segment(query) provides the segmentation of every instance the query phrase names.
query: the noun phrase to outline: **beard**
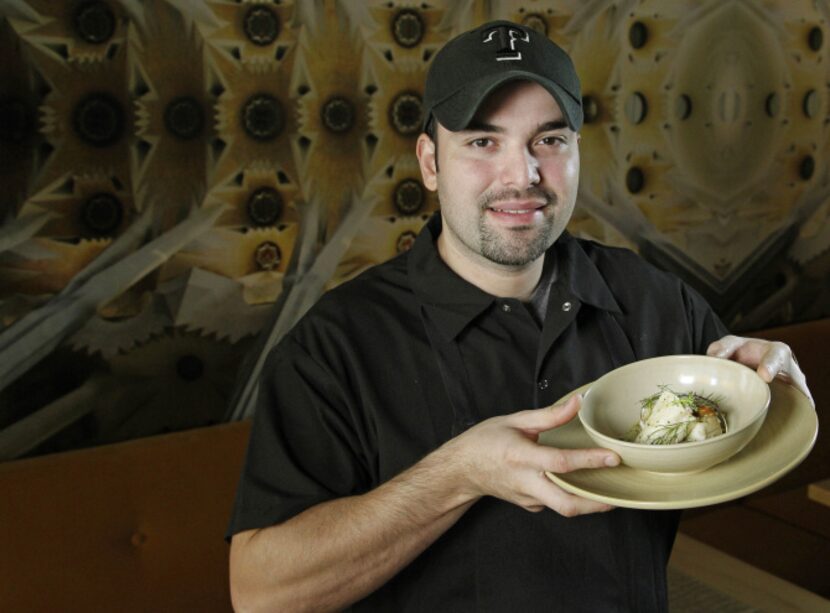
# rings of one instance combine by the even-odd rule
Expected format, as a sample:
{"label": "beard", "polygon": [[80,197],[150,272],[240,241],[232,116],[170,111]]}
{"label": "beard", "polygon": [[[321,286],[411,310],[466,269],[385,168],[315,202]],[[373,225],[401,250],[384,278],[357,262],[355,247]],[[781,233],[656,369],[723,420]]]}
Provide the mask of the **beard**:
{"label": "beard", "polygon": [[[523,191],[511,190],[483,195],[479,202],[480,215],[478,224],[479,252],[485,258],[499,265],[518,267],[526,265],[540,258],[557,238],[555,218],[551,210],[557,199],[555,194],[536,186]],[[518,226],[506,229],[508,233],[506,236],[487,224],[486,211],[493,203],[510,199],[539,199],[543,199],[548,209],[541,226]]]}

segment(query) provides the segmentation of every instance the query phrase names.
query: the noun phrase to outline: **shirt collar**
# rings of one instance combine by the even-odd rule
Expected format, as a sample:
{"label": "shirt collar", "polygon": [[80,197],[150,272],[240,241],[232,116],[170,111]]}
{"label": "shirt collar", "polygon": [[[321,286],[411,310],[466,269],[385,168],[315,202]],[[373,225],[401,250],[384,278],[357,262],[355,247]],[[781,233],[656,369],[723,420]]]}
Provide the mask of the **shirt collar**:
{"label": "shirt collar", "polygon": [[579,299],[581,303],[590,305],[605,310],[617,313],[622,312],[610,288],[585,247],[591,244],[576,239],[566,230],[548,251],[555,251],[560,263],[560,275],[555,282],[565,283],[571,293]]}
{"label": "shirt collar", "polygon": [[440,212],[436,212],[425,225],[410,250],[408,256],[408,272],[414,292],[437,326],[448,339],[452,339],[494,302],[495,297],[487,293],[463,279],[448,267],[439,254],[436,242],[442,227]]}
{"label": "shirt collar", "polygon": [[[448,340],[455,337],[497,299],[463,279],[448,267],[439,255],[436,242],[442,227],[440,212],[436,212],[423,228],[408,254],[408,272],[414,292],[437,326]],[[549,250],[547,257],[554,255],[560,260],[559,273],[554,283],[566,283],[571,293],[583,303],[611,311],[620,312],[619,307],[604,279],[580,243],[565,231]]]}

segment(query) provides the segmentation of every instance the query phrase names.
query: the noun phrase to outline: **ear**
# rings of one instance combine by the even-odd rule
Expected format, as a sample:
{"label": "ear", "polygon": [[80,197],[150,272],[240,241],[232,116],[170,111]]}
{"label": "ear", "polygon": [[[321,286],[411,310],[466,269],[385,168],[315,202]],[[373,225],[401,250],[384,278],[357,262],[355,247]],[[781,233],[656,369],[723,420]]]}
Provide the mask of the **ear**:
{"label": "ear", "polygon": [[416,151],[424,186],[429,190],[434,192],[437,188],[437,172],[435,155],[436,155],[435,145],[431,138],[424,133],[420,133],[416,145]]}

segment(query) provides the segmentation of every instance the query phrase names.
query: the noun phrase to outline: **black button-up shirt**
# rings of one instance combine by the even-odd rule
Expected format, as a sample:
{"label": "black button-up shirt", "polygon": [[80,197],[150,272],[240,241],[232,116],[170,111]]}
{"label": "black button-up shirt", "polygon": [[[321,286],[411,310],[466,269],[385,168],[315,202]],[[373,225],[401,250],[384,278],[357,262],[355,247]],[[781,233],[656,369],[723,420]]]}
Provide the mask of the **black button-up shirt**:
{"label": "black button-up shirt", "polygon": [[[263,369],[259,401],[229,534],[276,524],[322,501],[367,491],[388,480],[470,425],[492,416],[549,405],[576,388],[625,363],[660,355],[705,352],[707,345],[727,332],[702,298],[676,278],[653,268],[631,252],[562,235],[545,257],[556,258],[557,272],[550,289],[542,328],[522,301],[493,297],[458,277],[439,257],[435,244],[441,225],[436,214],[408,252],[327,293],[272,351]],[[567,519],[550,510],[535,514],[489,496],[476,503],[451,529],[387,584],[353,608],[358,611],[659,611],[667,609],[666,567],[678,520],[677,513],[622,509]]]}

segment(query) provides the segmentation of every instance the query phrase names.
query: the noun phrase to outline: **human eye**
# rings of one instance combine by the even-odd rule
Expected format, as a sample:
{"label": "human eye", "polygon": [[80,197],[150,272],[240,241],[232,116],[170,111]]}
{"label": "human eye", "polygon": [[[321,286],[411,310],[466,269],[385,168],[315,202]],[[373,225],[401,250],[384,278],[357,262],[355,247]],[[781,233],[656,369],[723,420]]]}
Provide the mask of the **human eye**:
{"label": "human eye", "polygon": [[476,148],[486,148],[492,146],[494,143],[493,139],[489,137],[475,137],[468,142],[469,146]]}
{"label": "human eye", "polygon": [[545,147],[562,146],[566,145],[568,143],[568,139],[564,135],[558,134],[548,134],[540,137],[537,141],[538,144]]}

